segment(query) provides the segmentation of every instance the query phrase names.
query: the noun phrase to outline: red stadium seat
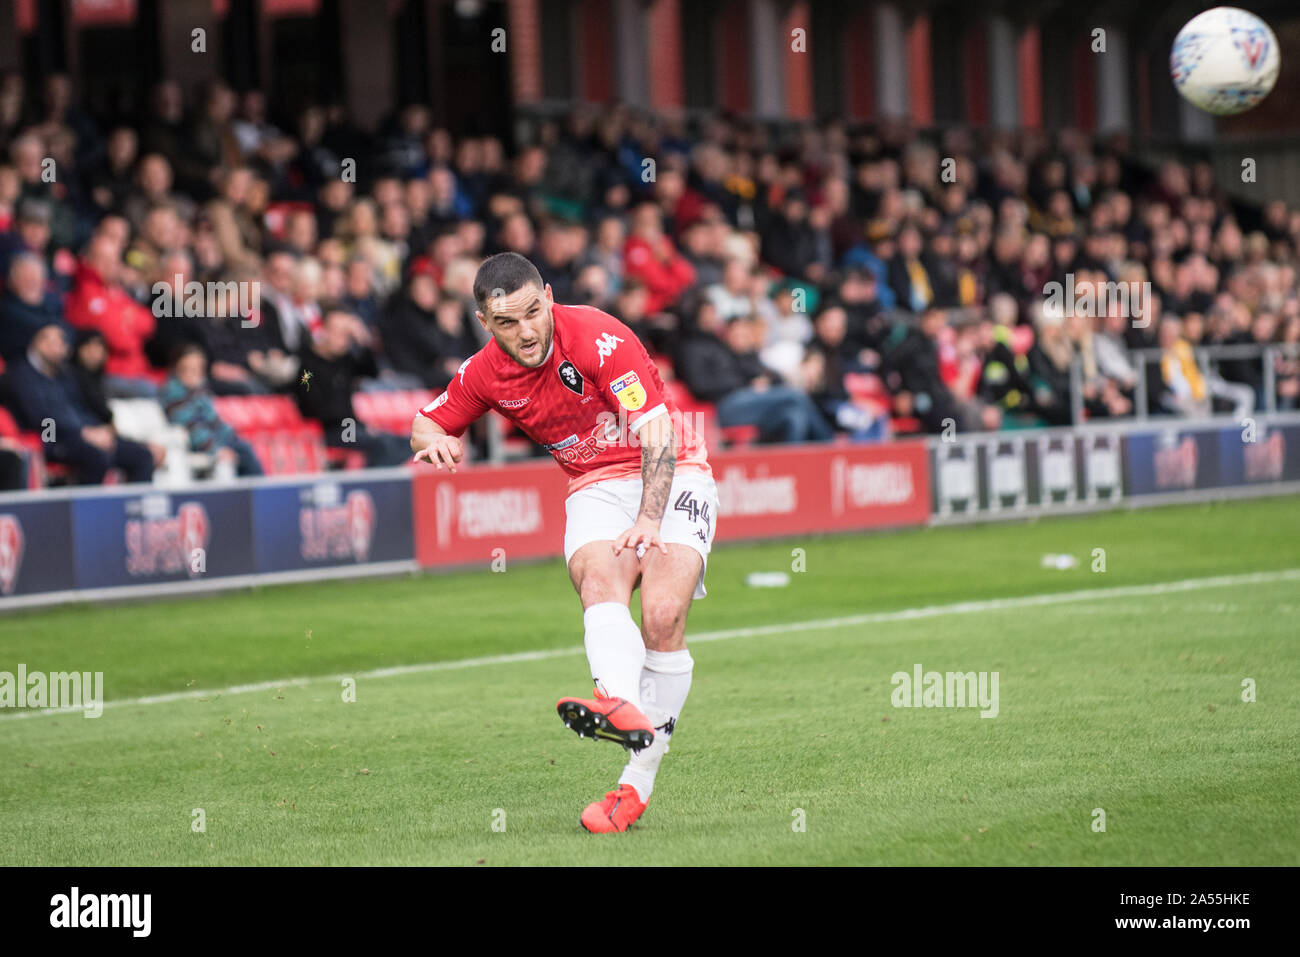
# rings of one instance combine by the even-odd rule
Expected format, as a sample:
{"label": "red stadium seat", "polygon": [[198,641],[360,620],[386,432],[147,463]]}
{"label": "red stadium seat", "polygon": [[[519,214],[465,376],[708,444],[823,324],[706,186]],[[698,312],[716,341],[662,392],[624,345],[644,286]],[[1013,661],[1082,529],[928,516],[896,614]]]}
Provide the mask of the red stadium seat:
{"label": "red stadium seat", "polygon": [[887,398],[887,392],[879,376],[872,373],[846,373],[843,379],[845,388],[851,398],[855,399],[864,398],[876,399]]}
{"label": "red stadium seat", "polygon": [[729,447],[746,447],[755,444],[760,436],[760,431],[757,425],[738,425],[727,427],[721,427],[721,433],[725,444]]}
{"label": "red stadium seat", "polygon": [[249,441],[268,475],[300,474],[322,471],[327,461],[322,440],[323,429],[317,421],[303,419],[294,399],[289,396],[238,396],[215,398],[214,405],[222,419],[232,426],[241,437]]}
{"label": "red stadium seat", "polygon": [[16,422],[7,408],[0,406],[0,437],[9,438],[15,440],[21,440],[22,434]]}
{"label": "red stadium seat", "polygon": [[436,390],[421,389],[417,390],[400,390],[380,392],[361,392],[354,395],[353,404],[358,420],[369,429],[400,435],[409,435],[413,416],[439,394]]}
{"label": "red stadium seat", "polygon": [[711,448],[721,448],[725,441],[725,435],[718,425],[715,408],[712,404],[697,400],[680,380],[665,381],[665,389],[669,398],[675,403],[684,416],[689,416],[693,425],[698,426],[707,446]]}
{"label": "red stadium seat", "polygon": [[346,470],[360,469],[365,467],[365,456],[360,450],[337,447],[320,446],[323,450],[325,460],[329,465]]}

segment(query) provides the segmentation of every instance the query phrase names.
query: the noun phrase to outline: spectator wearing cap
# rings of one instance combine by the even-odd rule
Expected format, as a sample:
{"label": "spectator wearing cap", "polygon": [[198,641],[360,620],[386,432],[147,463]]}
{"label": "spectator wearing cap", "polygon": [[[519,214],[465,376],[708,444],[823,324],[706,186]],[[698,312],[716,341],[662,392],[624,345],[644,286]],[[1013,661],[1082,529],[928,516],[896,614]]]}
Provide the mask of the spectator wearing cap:
{"label": "spectator wearing cap", "polygon": [[134,301],[120,285],[121,247],[108,235],[101,235],[91,241],[78,267],[74,287],[67,300],[65,308],[68,323],[77,329],[94,328],[102,332],[109,348],[106,383],[110,394],[126,397],[151,397],[156,395],[157,376],[147,360],[144,345],[155,334],[157,323],[151,311]]}
{"label": "spectator wearing cap", "polygon": [[69,465],[83,484],[100,484],[110,468],[120,468],[131,482],[150,481],[155,467],[155,454],[145,445],[120,438],[110,423],[98,418],[84,403],[78,383],[67,368],[68,344],[62,325],[50,323],[36,333],[28,350],[6,373],[16,418],[23,428],[42,433],[46,457],[51,461]]}
{"label": "spectator wearing cap", "polygon": [[0,358],[6,363],[11,363],[24,354],[37,330],[48,324],[62,322],[62,306],[57,296],[47,288],[45,264],[39,256],[30,252],[23,252],[11,259],[4,292],[0,297]]}

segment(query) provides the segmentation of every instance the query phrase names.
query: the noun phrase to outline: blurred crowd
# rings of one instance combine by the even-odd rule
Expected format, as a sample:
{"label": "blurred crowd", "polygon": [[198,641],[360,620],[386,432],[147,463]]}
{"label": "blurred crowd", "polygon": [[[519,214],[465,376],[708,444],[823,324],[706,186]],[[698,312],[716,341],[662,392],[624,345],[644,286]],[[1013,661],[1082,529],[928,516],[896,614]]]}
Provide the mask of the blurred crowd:
{"label": "blurred crowd", "polygon": [[[86,115],[67,76],[50,76],[38,90],[11,74],[0,79],[0,400],[20,432],[41,434],[45,456],[90,483],[116,468],[127,480],[147,480],[166,450],[117,435],[110,399],[154,399],[200,450],[249,475],[261,472],[256,454],[214,411],[213,396],[287,393],[323,428],[326,444],[360,449],[369,465],[393,464],[410,457],[405,438],[352,425],[356,390],[443,387],[485,338],[473,314],[472,279],[483,256],[509,249],[532,259],[560,302],[593,304],[624,320],[693,400],[714,407],[720,427],[747,426],[758,441],[879,440],[902,431],[987,430],[1066,424],[1075,419],[1072,380],[1086,419],[1131,416],[1139,403],[1161,415],[1245,414],[1268,403],[1295,409],[1300,395],[1300,300],[1297,289],[1300,212],[1277,200],[1242,207],[1217,187],[1208,161],[1138,164],[1121,136],[1098,141],[1074,131],[920,135],[891,123],[858,130],[833,122],[780,129],[720,115],[694,124],[615,106],[583,108],[532,124],[533,136],[513,149],[494,136],[455,136],[433,125],[426,106],[407,105],[367,134],[337,105],[279,117],[261,92],[211,83],[189,96],[174,82],[157,84],[145,115],[127,121]],[[1144,316],[1112,298],[1108,308],[1078,310],[1048,302],[1044,289],[1056,281],[1077,293],[1151,285]],[[1199,363],[1197,346],[1282,344],[1267,371],[1258,355]],[[15,437],[0,437],[0,487],[18,485]]]}

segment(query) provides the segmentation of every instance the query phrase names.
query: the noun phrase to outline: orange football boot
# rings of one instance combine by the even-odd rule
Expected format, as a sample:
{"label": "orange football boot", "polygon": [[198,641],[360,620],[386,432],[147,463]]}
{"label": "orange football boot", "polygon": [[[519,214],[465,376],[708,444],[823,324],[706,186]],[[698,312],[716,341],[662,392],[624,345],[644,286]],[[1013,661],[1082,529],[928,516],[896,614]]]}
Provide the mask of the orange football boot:
{"label": "orange football boot", "polygon": [[606,794],[604,800],[588,805],[581,816],[581,824],[590,833],[610,833],[626,831],[644,812],[646,804],[641,801],[635,788],[629,784],[620,784],[616,790]]}
{"label": "orange football boot", "polygon": [[571,728],[581,737],[603,738],[621,743],[627,750],[640,750],[650,745],[655,738],[652,724],[636,705],[623,698],[605,696],[598,687],[594,692],[595,699],[562,698],[557,704],[557,711],[567,727]]}

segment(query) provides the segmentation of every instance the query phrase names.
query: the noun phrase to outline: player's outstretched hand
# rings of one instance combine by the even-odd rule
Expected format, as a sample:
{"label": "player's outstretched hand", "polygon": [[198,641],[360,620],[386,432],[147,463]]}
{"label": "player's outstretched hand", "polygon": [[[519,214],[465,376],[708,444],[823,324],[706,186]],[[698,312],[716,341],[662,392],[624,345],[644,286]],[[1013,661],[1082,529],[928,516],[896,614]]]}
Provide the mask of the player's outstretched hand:
{"label": "player's outstretched hand", "polygon": [[637,549],[639,545],[644,545],[647,550],[651,548],[657,548],[665,555],[669,554],[667,548],[660,536],[658,522],[638,519],[636,523],[626,531],[620,534],[613,542],[613,551],[616,556],[625,548]]}
{"label": "player's outstretched hand", "polygon": [[413,461],[425,460],[441,469],[445,463],[448,469],[454,473],[456,464],[463,460],[463,447],[460,439],[454,436],[440,434],[435,436],[426,447],[415,453]]}

